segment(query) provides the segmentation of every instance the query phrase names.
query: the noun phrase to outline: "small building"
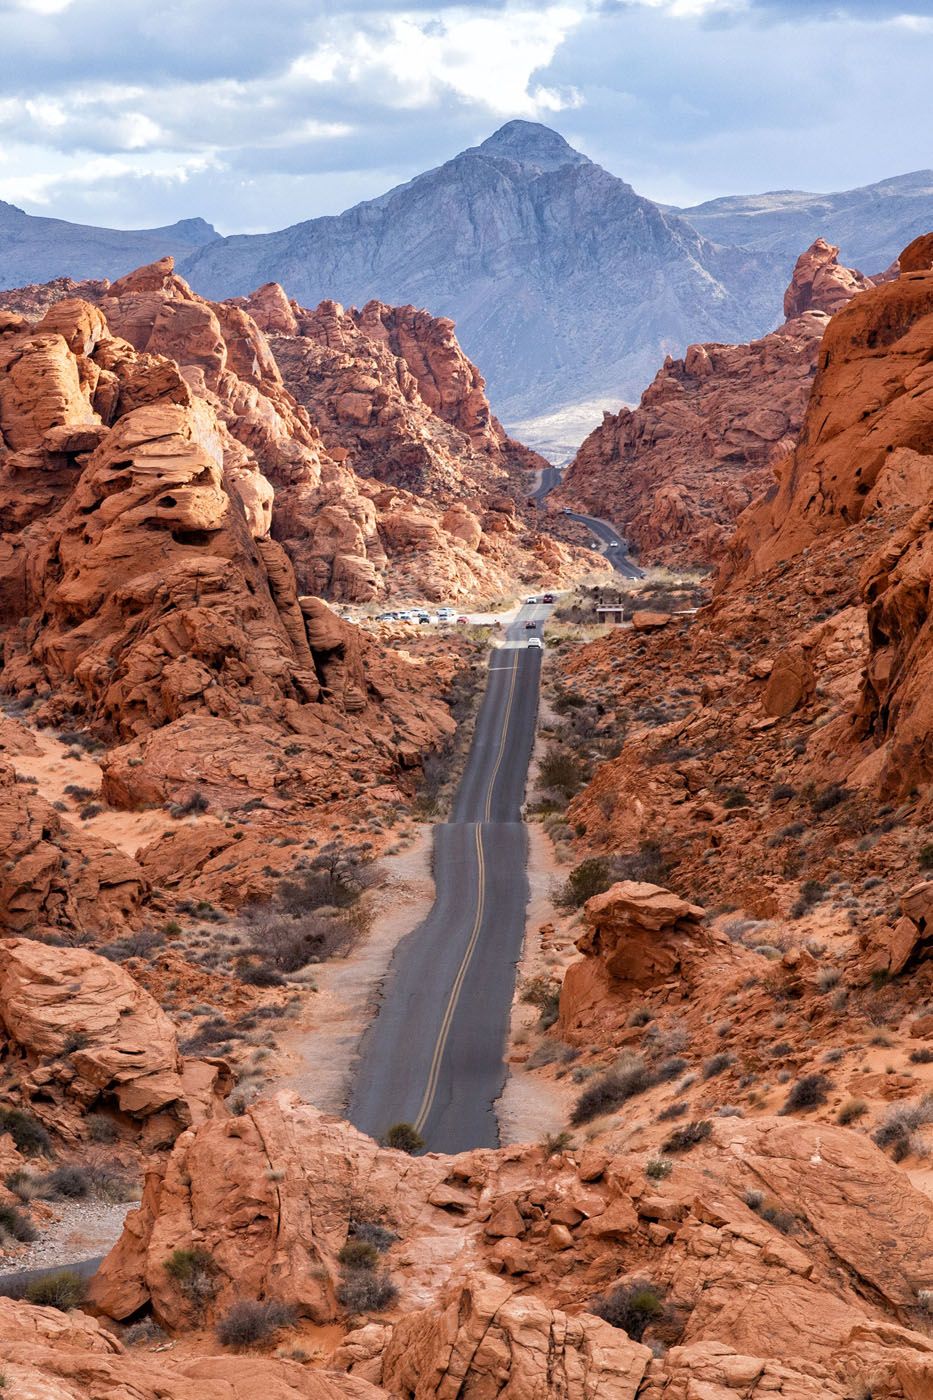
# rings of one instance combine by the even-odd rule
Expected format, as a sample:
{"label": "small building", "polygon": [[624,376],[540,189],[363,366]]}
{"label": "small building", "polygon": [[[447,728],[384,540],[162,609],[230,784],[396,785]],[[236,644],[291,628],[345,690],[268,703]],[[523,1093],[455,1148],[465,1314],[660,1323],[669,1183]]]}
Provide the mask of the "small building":
{"label": "small building", "polygon": [[621,603],[612,605],[597,606],[596,610],[598,622],[608,624],[621,624],[626,620],[625,615],[625,605]]}

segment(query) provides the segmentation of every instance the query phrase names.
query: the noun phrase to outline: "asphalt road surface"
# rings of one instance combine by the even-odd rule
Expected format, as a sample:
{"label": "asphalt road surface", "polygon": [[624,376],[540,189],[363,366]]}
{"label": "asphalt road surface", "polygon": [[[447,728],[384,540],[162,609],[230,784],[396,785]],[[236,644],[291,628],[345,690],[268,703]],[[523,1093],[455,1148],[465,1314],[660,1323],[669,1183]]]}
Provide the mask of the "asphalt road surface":
{"label": "asphalt road surface", "polygon": [[[603,546],[602,554],[616,571],[629,578],[641,578],[645,573],[629,558],[627,542],[609,523],[599,518],[566,510],[564,514],[569,518],[585,525]],[[538,509],[543,509],[545,498],[563,479],[562,470],[549,465],[540,471],[539,480],[528,498],[536,503]]]}
{"label": "asphalt road surface", "polygon": [[[471,748],[449,820],[435,828],[433,862],[437,898],[428,917],[399,944],[386,978],[378,1014],[363,1040],[347,1117],[358,1127],[378,1139],[396,1122],[414,1123],[430,1150],[450,1152],[498,1144],[498,1126],[493,1106],[505,1083],[504,1049],[518,961],[523,943],[528,896],[527,839],[521,811],[536,722],[542,652],[526,643],[540,632],[550,606],[522,605],[501,646],[492,651],[486,690],[476,722]],[[524,625],[531,618],[538,623],[534,632]]]}
{"label": "asphalt road surface", "polygon": [[574,512],[568,511],[566,516],[585,525],[595,537],[603,543],[604,547],[601,552],[614,569],[628,578],[643,578],[644,572],[632,561],[627,552],[628,544],[608,522],[598,518]]}

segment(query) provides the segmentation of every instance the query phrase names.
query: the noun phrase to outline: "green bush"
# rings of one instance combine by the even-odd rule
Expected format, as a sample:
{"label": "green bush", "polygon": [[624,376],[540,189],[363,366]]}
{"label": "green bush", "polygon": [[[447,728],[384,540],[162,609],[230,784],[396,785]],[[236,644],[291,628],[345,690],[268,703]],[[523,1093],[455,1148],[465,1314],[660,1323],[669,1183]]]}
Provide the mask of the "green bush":
{"label": "green bush", "polygon": [[217,1289],[217,1266],[211,1254],[202,1247],[175,1249],[164,1264],[165,1270],[182,1293],[199,1308],[215,1296]]}
{"label": "green bush", "polygon": [[601,1115],[615,1110],[631,1098],[646,1091],[654,1081],[650,1071],[638,1060],[621,1070],[613,1070],[601,1077],[585,1089],[578,1099],[571,1114],[571,1122],[575,1125],[586,1123]]}
{"label": "green bush", "polygon": [[712,1126],[709,1120],[694,1120],[680,1128],[674,1130],[664,1142],[661,1149],[663,1153],[685,1153],[711,1136]]}
{"label": "green bush", "polygon": [[587,858],[571,870],[560,897],[559,902],[565,907],[580,907],[590,898],[607,890],[614,881],[610,861],[604,855]]}
{"label": "green bush", "polygon": [[264,1302],[243,1300],[234,1304],[216,1324],[216,1335],[222,1345],[239,1348],[249,1347],[267,1340],[282,1328],[293,1326],[296,1320],[296,1310],[282,1303],[272,1300]]}
{"label": "green bush", "polygon": [[35,1116],[18,1108],[1,1108],[0,1113],[0,1133],[10,1133],[17,1148],[24,1156],[52,1155],[52,1141],[47,1131]]}
{"label": "green bush", "polygon": [[593,1307],[594,1313],[614,1327],[624,1331],[633,1341],[640,1341],[649,1325],[663,1319],[667,1314],[663,1290],[656,1285],[643,1280],[635,1280],[619,1286],[607,1295],[596,1300]]}
{"label": "green bush", "polygon": [[383,1145],[413,1155],[425,1147],[425,1142],[422,1136],[411,1124],[402,1122],[392,1125],[387,1131],[383,1140]]}
{"label": "green bush", "polygon": [[25,1290],[25,1300],[36,1305],[53,1307],[63,1311],[81,1306],[85,1296],[85,1282],[76,1272],[67,1269],[27,1282]]}
{"label": "green bush", "polygon": [[373,1244],[361,1239],[348,1239],[338,1254],[338,1261],[340,1265],[348,1269],[375,1269],[379,1260],[379,1252]]}
{"label": "green bush", "polygon": [[386,1272],[381,1273],[368,1269],[348,1269],[343,1274],[337,1288],[337,1299],[351,1313],[365,1313],[384,1310],[394,1302],[398,1294],[397,1287]]}
{"label": "green bush", "polygon": [[37,1238],[37,1231],[28,1217],[14,1206],[7,1204],[0,1204],[0,1236],[4,1235],[20,1242],[31,1242]]}

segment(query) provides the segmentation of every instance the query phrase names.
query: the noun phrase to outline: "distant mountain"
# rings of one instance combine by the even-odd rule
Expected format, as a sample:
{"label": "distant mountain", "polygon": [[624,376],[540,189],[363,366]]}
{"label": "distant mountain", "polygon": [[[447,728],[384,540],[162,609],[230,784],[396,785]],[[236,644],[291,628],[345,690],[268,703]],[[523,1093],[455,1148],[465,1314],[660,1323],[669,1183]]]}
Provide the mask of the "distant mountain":
{"label": "distant mountain", "polygon": [[912,239],[933,229],[933,170],[928,169],[895,177],[857,189],[827,195],[793,191],[779,191],[759,195],[722,197],[690,208],[665,210],[686,219],[697,231],[716,242],[731,243],[792,258],[819,236],[840,247],[842,260],[869,273],[884,270]]}
{"label": "distant mountain", "polygon": [[70,223],[63,220],[31,215],[11,204],[0,201],[0,283],[5,288],[45,282],[61,276],[113,279],[169,253],[182,260],[200,246],[219,237],[212,226],[200,218],[185,219],[167,227],[141,230],[118,230]]}
{"label": "distant mountain", "polygon": [[214,299],[247,292],[264,281],[276,280],[309,307],[326,297],[357,306],[372,298],[418,305],[454,319],[461,342],[486,377],[495,410],[511,422],[597,398],[610,405],[637,395],[665,355],[696,339],[743,340],[776,320],[785,271],[773,275],[771,256],[718,248],[574,149],[556,132],[538,124],[513,120],[481,144],[384,195],[337,216],[311,220],[276,233],[225,238],[199,248],[179,269],[198,291]]}
{"label": "distant mountain", "polygon": [[125,231],[100,229],[32,216],[0,203],[0,285],[10,287],[60,276],[113,278],[169,252],[194,289],[213,299],[246,294],[272,280],[310,309],[326,298],[360,307],[370,300],[413,305],[455,320],[461,346],[484,373],[494,410],[519,437],[557,457],[569,455],[606,408],[636,401],[668,353],[679,357],[689,343],[751,341],[779,323],[782,293],[798,253],[821,235],[841,246],[844,261],[873,273],[888,265],[917,233],[933,228],[933,172],[920,172],[840,194],[820,195],[792,192],[720,199],[684,211],[658,206],[573,148],[556,132],[539,124],[512,120],[478,146],[390,191],[336,216],[320,217],[268,234],[221,237],[203,219],[186,220],[164,229]]}

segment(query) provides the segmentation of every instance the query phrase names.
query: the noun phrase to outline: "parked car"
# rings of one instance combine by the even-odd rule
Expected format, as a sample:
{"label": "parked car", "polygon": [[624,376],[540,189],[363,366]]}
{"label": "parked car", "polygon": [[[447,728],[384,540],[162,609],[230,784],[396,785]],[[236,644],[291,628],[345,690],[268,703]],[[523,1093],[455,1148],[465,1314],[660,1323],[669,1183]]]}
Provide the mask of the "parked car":
{"label": "parked car", "polygon": [[459,625],[468,625],[470,621],[468,617],[460,615],[456,619],[456,623]]}
{"label": "parked car", "polygon": [[419,613],[417,616],[417,621],[421,624],[431,624],[431,618],[428,613]]}
{"label": "parked car", "polygon": [[545,604],[553,604],[555,601],[555,596],[551,593],[545,593],[542,597],[541,601]]}

